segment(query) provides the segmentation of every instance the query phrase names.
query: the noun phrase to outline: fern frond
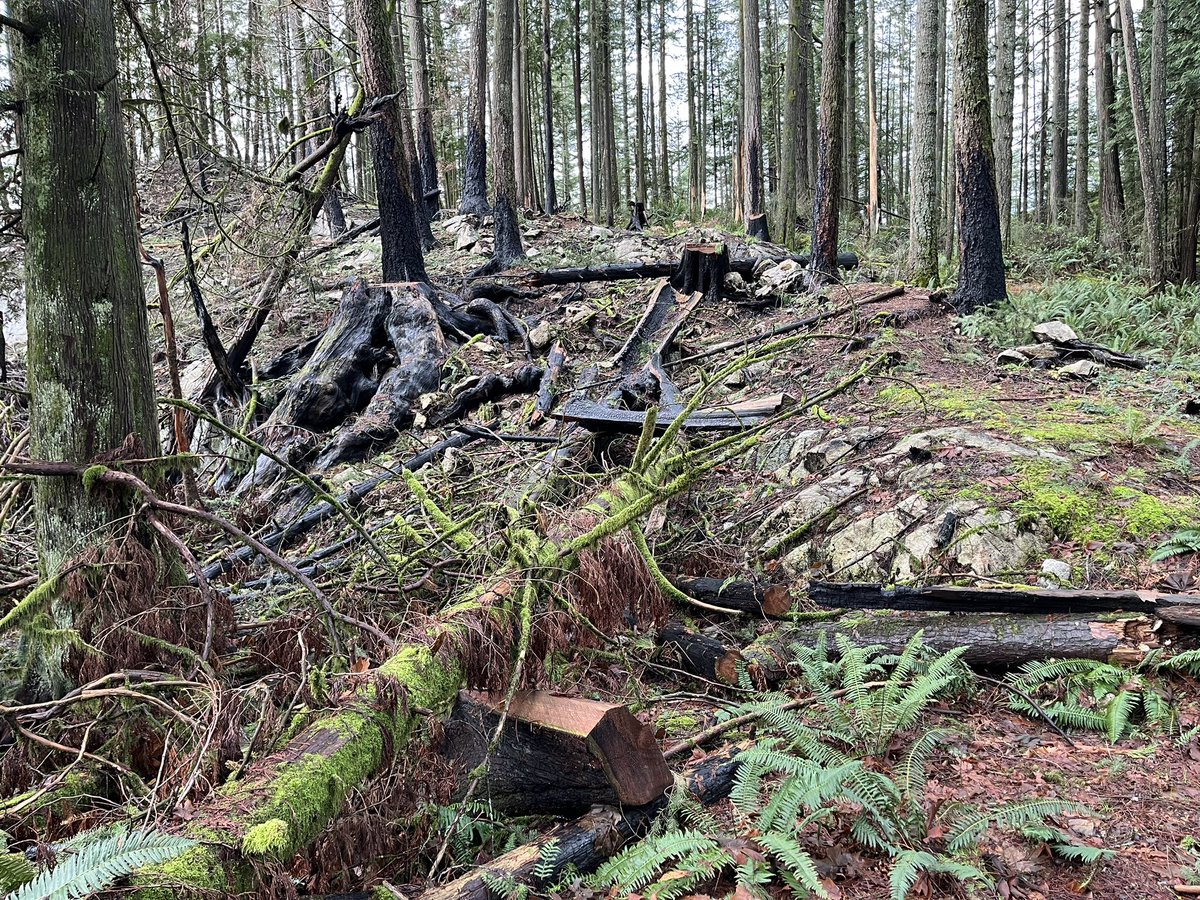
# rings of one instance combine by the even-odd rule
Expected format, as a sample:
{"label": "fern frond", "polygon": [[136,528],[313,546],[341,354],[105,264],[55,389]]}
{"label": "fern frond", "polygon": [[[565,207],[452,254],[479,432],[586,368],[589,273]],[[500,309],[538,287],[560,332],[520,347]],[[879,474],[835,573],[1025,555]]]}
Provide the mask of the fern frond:
{"label": "fern frond", "polygon": [[0,857],[0,893],[5,894],[32,880],[37,874],[36,869],[23,853],[2,853]]}
{"label": "fern frond", "polygon": [[814,894],[825,899],[828,895],[821,884],[819,875],[810,856],[791,835],[769,830],[754,840],[777,861],[779,873],[797,895]]}
{"label": "fern frond", "polygon": [[926,764],[929,757],[937,746],[954,733],[948,729],[932,729],[923,733],[911,746],[896,771],[898,788],[905,799],[915,798],[924,793],[926,782]]}
{"label": "fern frond", "polygon": [[1016,828],[1031,823],[1040,822],[1050,816],[1059,815],[1080,809],[1078,804],[1047,798],[1019,802],[1002,806],[988,811],[971,814],[954,823],[947,837],[947,846],[950,851],[955,852],[970,846],[992,825]]}
{"label": "fern frond", "polygon": [[10,896],[8,900],[67,900],[80,897],[108,888],[117,880],[141,868],[166,862],[194,846],[193,841],[152,831],[136,830],[107,836],[89,843],[79,852],[61,857],[57,865],[41,873]]}
{"label": "fern frond", "polygon": [[1104,715],[1105,723],[1105,732],[1110,743],[1116,743],[1127,731],[1134,711],[1141,705],[1141,693],[1134,691],[1123,690],[1116,694],[1109,703]]}
{"label": "fern frond", "polygon": [[647,838],[627,849],[601,866],[587,881],[595,886],[603,888],[614,885],[623,890],[636,891],[653,881],[667,864],[689,854],[704,853],[718,849],[718,843],[712,838],[692,830],[669,831],[664,835]]}

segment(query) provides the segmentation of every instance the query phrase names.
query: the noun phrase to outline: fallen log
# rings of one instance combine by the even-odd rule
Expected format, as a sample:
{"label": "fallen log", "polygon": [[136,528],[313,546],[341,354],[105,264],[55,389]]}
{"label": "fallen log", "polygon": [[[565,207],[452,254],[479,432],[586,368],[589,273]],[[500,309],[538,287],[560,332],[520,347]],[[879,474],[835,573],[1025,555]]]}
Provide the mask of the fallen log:
{"label": "fallen log", "polygon": [[[684,420],[683,429],[691,431],[726,431],[746,429],[760,424],[782,408],[787,398],[783,393],[767,397],[695,411]],[[575,398],[552,415],[561,421],[578,423],[592,432],[613,433],[641,433],[645,426],[647,411],[614,408],[585,398]],[[659,432],[665,430],[684,409],[683,404],[670,404],[658,408],[655,428]]]}
{"label": "fallen log", "polygon": [[555,398],[554,388],[566,361],[565,349],[561,341],[556,341],[548,354],[546,368],[540,379],[535,407],[529,419],[529,425],[534,428],[544,421],[553,406]]}
{"label": "fallen log", "polygon": [[793,604],[788,588],[781,584],[769,584],[761,585],[751,581],[705,577],[672,576],[670,580],[674,586],[689,596],[710,604],[747,613],[780,619],[791,610]]}
{"label": "fallen log", "polygon": [[739,669],[745,669],[745,660],[737,649],[728,647],[716,638],[692,631],[678,622],[670,622],[659,631],[658,642],[662,647],[676,651],[683,670],[712,682],[730,685],[738,685]]}
{"label": "fallen log", "polygon": [[[543,690],[517,693],[509,707],[506,725],[496,746],[491,745],[504,708],[503,694],[464,691],[444,728],[443,751],[463,777],[486,768],[476,794],[505,815],[552,814],[579,814],[594,805],[645,805],[660,797],[673,781],[651,727],[637,720],[625,706],[557,695]],[[460,792],[466,789],[466,777],[460,783]]]}
{"label": "fallen log", "polygon": [[[605,281],[648,279],[670,277],[678,271],[680,263],[677,259],[644,263],[618,263],[609,265],[554,269],[527,272],[513,276],[513,280],[529,287],[542,287]],[[794,260],[803,266],[809,266],[810,256],[801,255],[776,258],[758,257],[730,258],[729,269],[744,276],[752,275],[755,269],[764,259],[776,263],[789,259]],[[838,265],[842,268],[854,268],[858,266],[858,258],[854,253],[838,253]]]}
{"label": "fallen log", "polygon": [[[515,849],[446,884],[431,888],[421,895],[421,900],[494,900],[495,893],[489,889],[488,881],[527,884],[535,890],[553,884],[571,870],[586,875],[618,852],[631,840],[643,835],[666,803],[661,801],[647,806],[597,810],[579,820],[555,826],[530,843]],[[689,794],[701,804],[710,805],[726,797],[732,789],[738,767],[737,756],[743,748],[733,747],[711,753],[684,769],[680,776]],[[550,859],[548,877],[536,878],[535,869],[544,857]]]}
{"label": "fallen log", "polygon": [[769,683],[784,678],[796,644],[812,646],[823,636],[832,650],[835,636],[840,634],[858,645],[879,645],[888,653],[899,653],[917,631],[922,631],[924,644],[938,653],[965,646],[964,663],[982,669],[1010,669],[1029,662],[1055,658],[1084,658],[1123,664],[1136,664],[1171,635],[1155,628],[1151,618],[1135,614],[1106,617],[936,613],[925,615],[886,612],[845,615],[833,621],[812,622],[800,627],[779,630],[763,636],[741,651],[749,667],[756,668]]}
{"label": "fallen log", "polygon": [[962,587],[941,585],[888,587],[875,583],[835,583],[814,580],[808,587],[809,598],[818,605],[827,608],[886,609],[929,612],[940,611],[983,613],[1072,614],[1124,611],[1133,612],[1182,623],[1200,616],[1200,595],[1167,594],[1156,591],[979,587]]}
{"label": "fallen log", "polygon": [[[298,518],[261,537],[260,541],[269,548],[278,551],[290,545],[321,523],[338,514],[338,508],[352,508],[358,505],[372,492],[381,485],[400,476],[399,469],[388,469],[354,485],[338,496],[336,504],[323,500],[310,507]],[[454,434],[403,462],[398,468],[415,472],[450,449],[459,449],[477,440],[492,437],[482,433],[473,432]],[[212,579],[230,571],[240,564],[252,562],[258,555],[251,547],[241,546],[220,560],[205,567],[203,571],[205,578]]]}
{"label": "fallen log", "polygon": [[490,373],[480,377],[456,395],[450,403],[430,416],[428,420],[431,427],[438,427],[466,416],[486,403],[495,401],[511,394],[528,393],[538,387],[542,378],[542,372],[538,366],[526,365],[508,374]]}

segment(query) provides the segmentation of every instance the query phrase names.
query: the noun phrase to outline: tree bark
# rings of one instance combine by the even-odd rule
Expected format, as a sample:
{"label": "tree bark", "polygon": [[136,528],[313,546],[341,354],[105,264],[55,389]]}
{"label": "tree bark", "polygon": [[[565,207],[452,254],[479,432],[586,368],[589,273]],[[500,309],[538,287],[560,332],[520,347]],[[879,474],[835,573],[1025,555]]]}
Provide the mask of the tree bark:
{"label": "tree bark", "polygon": [[780,174],[779,189],[776,197],[775,236],[777,242],[785,246],[792,245],[796,231],[798,167],[804,164],[799,156],[800,133],[803,126],[801,116],[805,114],[800,104],[800,80],[802,47],[801,22],[801,8],[809,0],[790,0],[787,33],[787,49],[784,67],[783,119],[779,166]]}
{"label": "tree bark", "polygon": [[881,218],[879,180],[879,129],[877,103],[876,67],[875,14],[875,0],[866,0],[866,78],[868,145],[868,188],[866,214],[867,214],[869,239],[873,241],[879,231]]}
{"label": "tree bark", "polygon": [[[412,169],[404,151],[405,134],[402,118],[405,114],[396,100],[386,103],[369,130],[380,220],[383,277],[386,282],[427,281],[418,221],[419,211],[413,195]],[[380,98],[395,94],[399,91],[386,0],[355,0],[352,4],[364,90],[369,98]]]}
{"label": "tree bark", "polygon": [[580,214],[586,217],[588,210],[584,164],[582,112],[582,77],[581,66],[582,44],[581,21],[581,0],[574,0],[573,9],[574,46],[573,51],[573,82],[577,168],[579,191]]}
{"label": "tree bark", "polygon": [[812,268],[815,276],[822,279],[837,279],[836,261],[838,244],[841,197],[842,144],[845,94],[845,35],[846,29],[844,0],[826,0],[822,45],[821,94],[817,144],[816,180],[814,195],[812,251]]}
{"label": "tree bark", "polygon": [[1081,22],[1077,68],[1077,109],[1075,157],[1074,208],[1074,229],[1076,234],[1082,236],[1087,234],[1089,227],[1089,97],[1088,83],[1090,58],[1089,48],[1090,16],[1090,0],[1079,0]]}
{"label": "tree bark", "polygon": [[[911,204],[908,267],[908,278],[914,284],[923,286],[937,283],[939,274],[940,226],[941,216],[938,186],[938,100],[937,77],[940,52],[936,39],[927,38],[917,41],[912,120]],[[934,36],[938,34],[939,9],[944,0],[919,0],[917,11],[917,31],[919,35]]]}
{"label": "tree bark", "polygon": [[[19,128],[22,150],[22,207],[26,246],[25,267],[30,405],[30,453],[35,459],[89,465],[104,454],[157,456],[160,450],[143,283],[140,270],[132,185],[118,89],[113,4],[107,0],[80,0],[71,4],[41,0],[21,0],[11,6],[14,18],[36,24],[37,39],[14,35],[14,81],[20,97]],[[130,513],[129,499],[104,490],[89,491],[78,478],[39,478],[35,488],[38,558],[42,578],[56,577],[73,556],[113,539],[113,527]],[[63,669],[64,649],[29,649],[22,694],[34,700],[60,695],[69,686]],[[72,628],[75,612],[65,600],[57,597],[49,608],[54,627]]]}
{"label": "tree bark", "polygon": [[747,235],[768,242],[770,237],[764,210],[763,187],[762,115],[760,55],[759,0],[741,0],[743,21],[742,72],[742,143],[746,225]]}
{"label": "tree bark", "polygon": [[428,40],[422,0],[404,0],[410,29],[409,36],[415,122],[415,142],[418,166],[421,174],[422,201],[427,217],[431,220],[437,216],[440,208],[440,193],[434,134],[433,107],[427,51]]}
{"label": "tree bark", "polygon": [[506,268],[525,255],[515,205],[517,188],[515,167],[513,79],[515,10],[515,0],[496,0],[494,75],[495,81],[492,123],[493,176],[495,188],[494,221],[494,251],[496,263],[502,268]]}
{"label": "tree bark", "polygon": [[1125,68],[1141,172],[1143,192],[1143,208],[1145,227],[1146,258],[1152,284],[1158,286],[1165,282],[1165,242],[1163,232],[1163,197],[1165,174],[1159,167],[1160,153],[1157,134],[1151,128],[1147,111],[1136,38],[1136,25],[1130,0],[1117,0],[1120,9]]}
{"label": "tree bark", "polygon": [[959,240],[959,280],[954,302],[960,310],[967,311],[1003,300],[1006,292],[991,133],[987,54],[986,0],[958,0],[955,4],[954,97],[954,134]]}
{"label": "tree bark", "polygon": [[993,110],[993,137],[998,205],[1003,243],[1008,246],[1012,218],[1013,110],[1015,87],[1015,65],[1017,0],[996,0],[997,8],[995,75],[996,94]]}
{"label": "tree bark", "polygon": [[542,54],[543,140],[545,213],[553,216],[558,205],[554,171],[554,127],[551,46],[551,19],[550,0],[542,0],[541,5]]}
{"label": "tree bark", "polygon": [[1067,109],[1068,101],[1067,78],[1067,29],[1066,0],[1053,0],[1053,19],[1050,36],[1050,88],[1052,112],[1050,151],[1051,163],[1049,194],[1050,221],[1054,224],[1060,224],[1065,217],[1067,192]]}
{"label": "tree bark", "polygon": [[1119,144],[1114,133],[1115,87],[1112,54],[1113,32],[1109,0],[1095,0],[1095,17],[1097,33],[1094,64],[1096,72],[1097,142],[1101,215],[1098,224],[1101,241],[1108,249],[1123,252],[1127,249],[1124,216],[1124,202]]}
{"label": "tree bark", "polygon": [[469,78],[463,189],[459,205],[459,212],[482,217],[489,214],[486,179],[487,161],[487,59],[488,55],[487,0],[473,0],[471,10],[471,36],[468,54]]}

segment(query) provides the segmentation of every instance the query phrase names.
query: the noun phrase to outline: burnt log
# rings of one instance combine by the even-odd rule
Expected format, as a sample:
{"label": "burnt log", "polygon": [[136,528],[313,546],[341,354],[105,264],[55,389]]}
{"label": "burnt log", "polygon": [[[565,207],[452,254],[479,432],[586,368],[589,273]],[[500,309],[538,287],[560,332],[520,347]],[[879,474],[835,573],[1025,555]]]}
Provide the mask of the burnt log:
{"label": "burnt log", "polygon": [[788,588],[781,584],[758,584],[752,581],[703,577],[672,576],[670,580],[681,592],[693,598],[709,604],[746,613],[774,618],[783,618],[793,606]]}
{"label": "burnt log", "polygon": [[567,359],[565,349],[561,341],[556,341],[548,354],[546,367],[540,379],[535,407],[529,419],[529,426],[534,427],[540,425],[552,408],[555,400],[555,386]]}
{"label": "burnt log", "polygon": [[[518,693],[512,700],[504,729],[496,746],[491,746],[504,706],[503,694],[463,691],[444,729],[443,751],[463,776],[485,768],[477,795],[504,814],[578,814],[596,804],[641,806],[659,798],[672,783],[672,777],[654,737],[653,729],[635,718],[626,707],[536,691]],[[459,785],[460,792],[467,790],[465,777]]]}
{"label": "burnt log", "polygon": [[1028,614],[1076,614],[1124,611],[1159,617],[1167,621],[1180,621],[1179,616],[1194,618],[1200,614],[1200,595],[1186,595],[1134,590],[1092,590],[962,587],[941,585],[888,587],[871,583],[835,583],[815,581],[809,584],[808,595],[817,605],[828,608],[885,609],[928,612],[935,611]]}
{"label": "burnt log", "polygon": [[[672,277],[678,273],[681,265],[681,260],[664,260],[644,263],[619,263],[597,266],[575,267],[526,272],[513,275],[512,280],[527,287],[547,287],[603,281],[650,279]],[[763,260],[774,263],[792,260],[803,266],[809,266],[810,257],[805,255],[786,255],[778,257],[753,256],[729,259],[729,270],[750,277]],[[840,268],[857,268],[859,261],[854,253],[844,252],[838,254],[837,261]]]}
{"label": "burnt log", "polygon": [[664,648],[676,652],[683,670],[712,682],[730,685],[738,685],[739,669],[745,666],[744,658],[737,649],[728,647],[716,638],[689,630],[678,622],[670,622],[659,631],[658,642]]}
{"label": "burnt log", "polygon": [[1170,636],[1170,628],[1155,629],[1153,619],[1138,615],[1106,617],[935,613],[926,615],[882,612],[843,616],[837,620],[811,623],[766,634],[741,650],[753,677],[756,670],[768,684],[784,678],[796,644],[814,645],[823,635],[832,651],[835,635],[843,635],[857,645],[879,645],[886,653],[899,653],[918,630],[922,632],[924,645],[940,653],[964,646],[963,662],[977,669],[1011,669],[1029,662],[1057,658],[1079,658],[1134,665]]}
{"label": "burnt log", "polygon": [[495,401],[511,394],[530,393],[540,384],[542,373],[538,366],[526,365],[510,373],[491,373],[481,376],[457,394],[449,404],[427,418],[431,427],[438,427],[466,416],[486,403]]}
{"label": "burnt log", "polygon": [[[767,397],[695,411],[683,422],[683,429],[691,431],[727,431],[744,429],[760,424],[780,409],[785,403],[786,395],[777,394]],[[575,398],[555,413],[554,417],[566,422],[578,423],[592,432],[607,433],[640,433],[645,425],[647,411],[620,409],[582,398]],[[662,432],[683,410],[681,403],[661,406],[657,411],[656,431]]]}
{"label": "burnt log", "polygon": [[[578,820],[557,825],[529,843],[515,849],[446,884],[431,888],[421,895],[421,900],[495,900],[497,895],[489,889],[488,882],[525,883],[537,890],[555,882],[572,870],[586,875],[618,852],[630,841],[642,837],[665,805],[665,799],[646,806],[596,810]],[[732,789],[739,765],[737,757],[743,747],[731,747],[711,753],[684,769],[681,774],[688,793],[702,805],[710,805],[728,796]],[[535,878],[535,869],[542,860],[543,848],[552,842],[554,847],[549,878]]]}

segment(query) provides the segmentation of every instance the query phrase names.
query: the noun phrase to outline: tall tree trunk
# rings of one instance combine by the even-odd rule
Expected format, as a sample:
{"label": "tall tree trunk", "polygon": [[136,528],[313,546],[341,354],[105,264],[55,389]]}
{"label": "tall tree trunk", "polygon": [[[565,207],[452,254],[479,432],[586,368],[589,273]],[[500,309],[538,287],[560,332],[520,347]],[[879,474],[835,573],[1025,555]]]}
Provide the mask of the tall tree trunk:
{"label": "tall tree trunk", "polygon": [[[370,127],[370,139],[380,220],[383,278],[385,282],[427,281],[419,229],[420,210],[413,194],[413,167],[404,152],[405,131],[403,121],[406,115],[399,100],[385,104],[379,118]],[[371,99],[398,93],[397,68],[393,50],[391,23],[386,0],[353,0],[353,9],[364,92]]]}
{"label": "tall tree trunk", "polygon": [[[937,77],[939,50],[936,40],[918,40],[916,50],[916,64],[911,132],[912,140],[911,189],[908,273],[909,280],[918,285],[935,284],[939,274],[939,227],[941,216],[938,182],[938,114]],[[917,0],[917,33],[923,35],[937,35],[940,7],[944,0]]]}
{"label": "tall tree trunk", "polygon": [[1049,209],[1051,222],[1058,225],[1065,218],[1067,191],[1067,161],[1068,145],[1067,122],[1068,93],[1067,82],[1067,31],[1066,0],[1053,0],[1054,12],[1050,44],[1050,63],[1051,71],[1050,88],[1052,107],[1052,124],[1050,154],[1051,161]]}
{"label": "tall tree trunk", "polygon": [[[331,120],[333,110],[330,101],[330,94],[333,69],[333,60],[330,48],[332,44],[332,33],[329,26],[330,12],[328,0],[308,0],[307,8],[311,17],[310,30],[314,32],[306,50],[309,85],[308,96],[309,117],[316,122]],[[345,231],[346,225],[339,186],[336,181],[326,191],[324,197],[324,210],[329,224],[331,236],[335,238]]]}
{"label": "tall tree trunk", "polygon": [[1194,122],[1190,169],[1190,188],[1183,230],[1181,236],[1180,275],[1182,283],[1195,283],[1197,279],[1197,250],[1200,233],[1200,122]]}
{"label": "tall tree trunk", "polygon": [[581,17],[581,0],[574,0],[572,25],[574,30],[573,65],[573,85],[577,170],[579,189],[580,214],[587,217],[588,208],[584,167],[582,102],[582,71],[581,66],[582,44]]}
{"label": "tall tree trunk", "polygon": [[1005,277],[992,152],[987,54],[986,0],[956,0],[954,8],[954,124],[959,242],[959,279],[954,302],[960,310],[968,311],[1004,300],[1006,294]]}
{"label": "tall tree trunk", "polygon": [[392,56],[396,64],[394,68],[397,93],[396,103],[399,107],[400,147],[402,157],[409,169],[409,183],[414,202],[414,216],[420,244],[424,250],[432,249],[435,243],[430,224],[430,217],[422,197],[424,180],[417,152],[412,119],[409,112],[412,108],[411,94],[408,76],[408,67],[402,63],[407,57],[405,31],[399,9],[395,7],[391,23],[393,44]]}
{"label": "tall tree trunk", "polygon": [[551,25],[550,0],[541,0],[543,117],[544,145],[543,149],[544,161],[544,177],[545,211],[552,216],[558,207],[554,174],[554,150],[553,103],[551,46]]}
{"label": "tall tree trunk", "polygon": [[873,241],[880,227],[879,167],[879,143],[876,86],[875,6],[874,0],[866,0],[866,78],[868,145],[868,173],[867,214],[869,239]]}
{"label": "tall tree trunk", "polygon": [[816,116],[814,98],[814,79],[813,56],[814,44],[812,22],[812,0],[800,0],[800,66],[798,96],[798,104],[801,118],[799,131],[797,187],[801,205],[806,204],[815,176]]}
{"label": "tall tree trunk", "polygon": [[514,35],[516,15],[516,0],[496,0],[495,12],[494,69],[495,80],[492,125],[493,176],[495,188],[494,217],[494,255],[499,265],[504,269],[525,255],[515,207],[517,189],[514,151],[514,104],[513,63],[515,58]]}
{"label": "tall tree trunk", "polygon": [[824,22],[822,44],[821,91],[817,144],[817,157],[813,220],[812,254],[811,265],[816,278],[835,279],[837,275],[836,259],[838,250],[841,185],[843,123],[844,116],[846,27],[844,0],[825,0]]}
{"label": "tall tree trunk", "polygon": [[[700,126],[698,117],[697,98],[696,56],[697,56],[693,0],[686,0],[685,14],[687,83],[688,133],[688,199],[689,217],[694,221],[698,221],[703,214],[700,204],[703,177],[700,161]],[[639,75],[639,100],[641,91],[641,83]]]}
{"label": "tall tree trunk", "polygon": [[1114,133],[1115,87],[1112,54],[1113,31],[1109,0],[1094,0],[1097,35],[1094,64],[1096,72],[1097,148],[1099,159],[1099,181],[1101,216],[1098,224],[1101,241],[1107,248],[1123,253],[1128,247],[1125,232],[1123,191],[1120,164],[1120,150]]}
{"label": "tall tree trunk", "polygon": [[845,0],[846,57],[844,68],[846,86],[843,104],[843,115],[844,131],[842,192],[851,202],[848,206],[856,206],[859,200],[858,112],[857,69],[857,0]]}
{"label": "tall tree trunk", "polygon": [[469,79],[463,188],[459,206],[459,212],[483,217],[490,212],[487,200],[486,172],[487,168],[486,110],[488,89],[487,77],[488,39],[488,0],[473,0],[471,10],[471,37],[468,51]]}
{"label": "tall tree trunk", "polygon": [[643,68],[643,43],[642,0],[635,0],[635,44],[636,52],[635,73],[636,91],[635,114],[635,177],[636,183],[635,200],[644,205],[647,199],[646,186],[646,149],[645,145],[646,125]]}
{"label": "tall tree trunk", "polygon": [[435,218],[440,208],[440,195],[434,133],[433,108],[427,50],[428,42],[423,0],[405,0],[408,21],[415,121],[415,143],[419,167],[422,176],[423,202],[427,216],[431,219]]}
{"label": "tall tree trunk", "polygon": [[1088,83],[1090,58],[1089,50],[1090,12],[1090,0],[1079,0],[1081,24],[1077,68],[1077,109],[1075,157],[1074,210],[1074,230],[1077,235],[1086,235],[1089,228],[1089,97]]}
{"label": "tall tree trunk", "polygon": [[996,92],[993,113],[993,136],[997,191],[1002,237],[1006,247],[1009,241],[1012,213],[1013,113],[1015,86],[1015,65],[1017,0],[996,0],[997,11],[995,73]]}
{"label": "tall tree trunk", "polygon": [[[658,86],[659,138],[660,149],[658,162],[660,167],[659,182],[659,193],[660,203],[665,207],[669,207],[672,201],[672,189],[669,165],[667,123],[666,58],[666,43],[667,13],[666,0],[659,0],[659,44],[658,49],[659,63]],[[648,4],[653,0],[647,0]]]}
{"label": "tall tree trunk", "polygon": [[[35,459],[89,465],[104,454],[121,449],[128,437],[137,442],[133,456],[152,457],[160,454],[146,312],[139,261],[132,185],[118,88],[113,11],[111,0],[17,0],[10,8],[15,18],[35,24],[39,37],[15,39],[14,82],[22,99],[18,124],[22,150],[25,293],[28,337],[27,370],[31,399],[29,452]],[[80,479],[39,478],[34,491],[39,567],[42,578],[57,577],[72,557],[113,540],[132,509],[128,498],[102,490],[89,490]],[[28,642],[23,695],[32,701],[60,696],[70,686],[63,668],[66,642]],[[51,599],[47,627],[73,628],[74,608],[61,594]]]}
{"label": "tall tree trunk", "polygon": [[759,0],[741,0],[744,26],[742,54],[742,141],[746,226],[748,235],[764,241],[771,240],[764,210],[762,150],[762,116],[759,11]]}
{"label": "tall tree trunk", "polygon": [[1162,235],[1164,260],[1160,278],[1155,278],[1156,284],[1170,276],[1166,264],[1166,231],[1168,204],[1165,198],[1166,186],[1168,182],[1167,149],[1167,124],[1166,71],[1168,0],[1152,0],[1152,32],[1150,62],[1149,142],[1155,161],[1154,171],[1158,190],[1158,217],[1157,232]]}
{"label": "tall tree trunk", "polygon": [[775,240],[788,247],[793,243],[796,229],[798,170],[804,164],[799,153],[801,131],[803,127],[801,117],[805,114],[800,104],[800,79],[802,47],[801,8],[809,0],[789,0],[788,35],[784,72],[783,120],[781,141],[780,180],[776,200]]}
{"label": "tall tree trunk", "polygon": [[1163,204],[1164,174],[1159,168],[1160,152],[1149,122],[1137,48],[1134,17],[1130,0],[1117,0],[1120,8],[1126,73],[1142,177],[1146,254],[1152,285],[1159,286],[1165,282],[1165,242],[1163,232]]}

